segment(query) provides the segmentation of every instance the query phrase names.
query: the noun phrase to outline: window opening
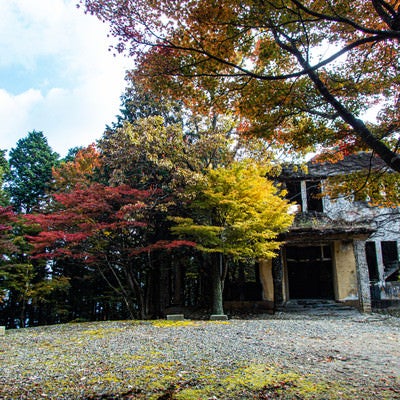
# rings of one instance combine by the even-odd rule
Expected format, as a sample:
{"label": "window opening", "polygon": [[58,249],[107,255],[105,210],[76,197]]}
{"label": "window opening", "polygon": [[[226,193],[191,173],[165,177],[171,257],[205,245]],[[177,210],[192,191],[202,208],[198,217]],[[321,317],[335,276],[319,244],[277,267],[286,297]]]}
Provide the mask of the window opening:
{"label": "window opening", "polygon": [[319,181],[306,181],[307,204],[308,211],[324,212],[323,211],[323,207],[321,195],[321,186]]}
{"label": "window opening", "polygon": [[373,241],[367,241],[365,245],[366,255],[370,281],[374,281],[376,282],[380,280],[378,266],[376,248],[375,242]]}
{"label": "window opening", "polygon": [[[323,205],[321,195],[321,187],[319,181],[287,181],[286,184],[287,195],[286,198],[292,202],[294,202],[300,205],[302,212],[314,211],[315,212],[323,212]],[[303,187],[303,194],[302,191],[302,185]]]}
{"label": "window opening", "polygon": [[334,299],[332,256],[330,245],[321,245],[319,246],[290,246],[286,247],[286,262],[288,274],[289,296],[292,299]]}
{"label": "window opening", "polygon": [[384,275],[386,281],[397,281],[399,278],[399,263],[398,256],[397,241],[381,241],[382,256],[384,267]]}
{"label": "window opening", "polygon": [[302,206],[301,189],[300,181],[289,181],[287,182],[286,183],[286,187],[287,193],[286,197],[289,201],[294,202]]}

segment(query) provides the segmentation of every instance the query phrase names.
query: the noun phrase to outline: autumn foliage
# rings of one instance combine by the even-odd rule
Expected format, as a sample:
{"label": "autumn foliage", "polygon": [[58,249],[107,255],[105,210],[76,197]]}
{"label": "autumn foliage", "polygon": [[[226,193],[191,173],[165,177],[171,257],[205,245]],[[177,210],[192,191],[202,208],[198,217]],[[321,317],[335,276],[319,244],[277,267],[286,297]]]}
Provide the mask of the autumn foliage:
{"label": "autumn foliage", "polygon": [[[392,141],[399,129],[398,99],[399,92],[397,75],[400,31],[400,14],[397,1],[380,0],[334,1],[244,1],[230,0],[218,1],[80,0],[86,10],[110,25],[111,34],[117,38],[116,50],[127,53],[135,59],[137,67],[130,75],[141,80],[152,90],[170,94],[183,101],[187,107],[203,112],[212,109],[221,112],[232,111],[242,120],[241,133],[262,136],[281,147],[291,150],[306,152],[316,148],[331,152],[346,151],[345,147],[354,141],[346,139],[355,137],[359,148],[373,150],[393,170],[400,171],[400,160],[397,143]],[[363,114],[375,106],[379,109],[377,123],[368,123]]]}
{"label": "autumn foliage", "polygon": [[[54,194],[55,206],[55,211],[43,214],[34,214],[26,216],[31,224],[40,226],[40,231],[37,235],[27,237],[34,247],[33,258],[42,258],[49,259],[66,258],[80,260],[98,269],[101,274],[108,277],[110,284],[124,299],[130,311],[132,317],[137,316],[144,317],[143,289],[138,278],[143,271],[143,266],[138,256],[142,253],[149,253],[155,250],[169,249],[181,246],[194,246],[194,242],[184,241],[171,241],[163,240],[148,244],[149,231],[156,228],[150,225],[148,217],[149,210],[155,206],[153,202],[157,191],[133,189],[126,185],[111,187],[96,183],[86,187],[77,187],[69,192]],[[139,311],[135,312],[135,304],[139,304]]]}
{"label": "autumn foliage", "polygon": [[73,161],[62,162],[61,165],[52,168],[53,186],[54,190],[59,191],[71,190],[78,185],[90,185],[91,179],[101,164],[100,155],[94,144],[92,144],[86,148],[78,151]]}

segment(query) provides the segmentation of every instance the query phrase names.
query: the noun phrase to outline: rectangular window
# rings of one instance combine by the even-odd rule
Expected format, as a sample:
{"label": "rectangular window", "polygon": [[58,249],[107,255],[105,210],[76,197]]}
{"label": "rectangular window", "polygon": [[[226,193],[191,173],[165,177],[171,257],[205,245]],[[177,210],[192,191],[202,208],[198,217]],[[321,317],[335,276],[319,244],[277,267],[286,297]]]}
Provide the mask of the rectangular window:
{"label": "rectangular window", "polygon": [[[320,181],[287,181],[286,184],[287,195],[286,198],[292,202],[299,204],[302,208],[302,212],[314,211],[317,212],[323,212],[323,206],[322,202],[321,193]],[[302,195],[302,184],[304,191]]]}
{"label": "rectangular window", "polygon": [[307,181],[306,183],[307,201],[307,205],[308,211],[324,212],[323,211],[323,207],[322,203],[320,182],[318,181]]}
{"label": "rectangular window", "polygon": [[303,246],[305,247],[299,246],[300,247],[294,246],[290,246],[286,247],[286,259],[290,261],[303,262],[308,262],[317,260],[322,261],[326,261],[332,259],[330,246],[326,245],[322,245],[318,246]]}
{"label": "rectangular window", "polygon": [[372,281],[376,282],[380,280],[379,277],[378,265],[377,261],[376,246],[374,241],[367,241],[365,245],[367,264],[368,265],[369,277],[370,281]]}
{"label": "rectangular window", "polygon": [[385,281],[397,281],[399,277],[399,264],[397,242],[395,241],[382,241],[381,243],[382,255],[384,267]]}
{"label": "rectangular window", "polygon": [[300,181],[290,181],[286,182],[286,187],[287,193],[286,197],[289,201],[302,205]]}

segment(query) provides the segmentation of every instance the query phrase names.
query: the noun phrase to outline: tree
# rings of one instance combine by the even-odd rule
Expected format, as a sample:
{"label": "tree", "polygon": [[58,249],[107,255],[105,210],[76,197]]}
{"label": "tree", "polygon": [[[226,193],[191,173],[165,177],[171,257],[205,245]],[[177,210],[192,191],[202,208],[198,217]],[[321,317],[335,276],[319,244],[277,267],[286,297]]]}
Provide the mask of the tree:
{"label": "tree", "polygon": [[26,216],[33,224],[37,224],[42,228],[38,235],[32,235],[28,238],[35,248],[33,259],[74,259],[82,261],[94,268],[105,280],[111,289],[120,296],[132,317],[146,318],[146,297],[148,289],[145,278],[148,273],[148,265],[142,255],[149,255],[153,250],[168,249],[185,245],[194,245],[193,243],[181,241],[160,241],[149,243],[147,234],[157,227],[150,226],[147,214],[153,204],[155,192],[133,189],[126,185],[108,187],[98,183],[94,183],[88,187],[77,187],[72,191],[54,194],[54,198],[58,205],[55,211],[45,214],[33,214]]}
{"label": "tree", "polygon": [[4,192],[3,187],[5,177],[9,171],[9,164],[5,156],[6,150],[0,150],[0,206],[5,206],[9,204],[9,200],[7,194]]}
{"label": "tree", "polygon": [[[0,264],[0,323],[12,327],[23,327],[27,324],[31,326],[40,323],[50,323],[58,321],[58,316],[50,320],[51,314],[56,315],[59,311],[51,297],[56,293],[59,295],[67,289],[69,284],[67,278],[60,276],[52,276],[44,262],[40,263],[29,259],[30,246],[25,239],[25,234],[32,234],[34,229],[28,228],[23,218],[14,213],[10,207],[0,207],[0,249],[1,253]],[[51,304],[50,308],[42,313],[44,307]]]}
{"label": "tree", "polygon": [[272,258],[281,245],[278,235],[288,229],[294,218],[288,212],[289,203],[281,197],[279,191],[272,181],[266,180],[266,166],[262,167],[249,160],[233,163],[228,167],[211,170],[205,175],[205,180],[196,191],[198,195],[192,205],[195,214],[194,218],[174,218],[177,223],[171,230],[185,238],[192,238],[196,241],[198,249],[204,253],[219,255],[211,258],[211,262],[213,294],[213,302],[212,313],[217,314],[223,314],[223,304],[222,300],[223,284],[227,271],[227,260],[259,260],[263,258]]}
{"label": "tree", "polygon": [[[369,148],[378,154],[391,169],[400,172],[397,136],[399,126],[398,103],[398,55],[400,31],[400,12],[396,1],[375,0],[305,1],[298,0],[244,1],[179,1],[79,0],[89,12],[111,25],[111,33],[120,40],[116,49],[134,56],[138,65],[137,74],[146,78],[149,85],[163,86],[182,98],[195,98],[201,101],[204,86],[218,88],[219,94],[214,100],[216,107],[236,110],[243,118],[243,131],[252,133],[290,144],[295,149],[309,149],[310,145],[319,145],[329,149],[346,148]],[[377,125],[368,124],[361,119],[362,112],[377,103],[382,106]]]}
{"label": "tree", "polygon": [[117,129],[122,127],[125,122],[133,123],[141,119],[159,116],[163,118],[166,125],[170,125],[183,123],[183,117],[182,102],[178,100],[174,100],[154,91],[149,91],[140,81],[136,79],[134,75],[128,74],[126,78],[128,85],[125,89],[124,93],[121,98],[121,104],[120,115],[117,116],[117,122],[107,129],[108,131]]}
{"label": "tree", "polygon": [[198,130],[195,134],[186,134],[180,124],[168,125],[161,116],[139,119],[132,124],[127,123],[113,131],[106,131],[98,145],[102,155],[101,159],[103,167],[109,172],[109,179],[111,184],[128,184],[134,187],[146,189],[153,187],[162,189],[163,196],[177,194],[183,191],[186,186],[195,183],[211,165],[228,164],[232,161],[235,155],[232,139],[229,138],[229,128],[221,127],[216,128],[210,132]]}
{"label": "tree", "polygon": [[[56,166],[53,166],[52,171],[52,178],[53,182],[51,187],[53,191],[66,191],[71,190],[78,185],[83,185],[87,186],[93,183],[95,173],[101,167],[100,154],[93,144],[85,148],[80,149],[76,148],[76,152],[74,156],[70,155],[67,159]],[[74,149],[70,149],[71,153],[74,152]]]}
{"label": "tree", "polygon": [[28,213],[32,212],[34,208],[40,207],[49,190],[52,177],[52,168],[56,163],[58,158],[58,154],[52,151],[45,137],[42,132],[33,131],[28,133],[27,137],[19,140],[15,148],[11,149],[9,160],[10,170],[7,179],[6,192],[10,194],[12,204],[16,210]]}
{"label": "tree", "polygon": [[[155,207],[147,211],[149,225],[157,229],[147,229],[145,238],[149,244],[161,241],[170,241],[174,239],[170,231],[171,222],[166,218],[170,215],[182,215],[185,211],[185,203],[193,197],[193,193],[187,190],[188,186],[193,186],[202,176],[207,167],[213,163],[227,162],[233,160],[233,152],[228,149],[229,140],[226,131],[219,127],[211,134],[198,130],[199,134],[185,133],[182,123],[172,124],[171,118],[166,121],[162,116],[153,116],[145,118],[133,119],[132,123],[125,122],[121,127],[107,130],[98,144],[101,152],[102,167],[111,185],[127,184],[133,187],[146,190],[157,190],[156,194],[157,198]],[[172,275],[179,275],[184,280],[186,276],[176,271],[181,270],[181,261],[177,262],[174,256],[166,256],[165,252],[153,250],[143,262],[149,267],[146,277],[152,292],[148,306],[153,308],[152,315],[164,315],[166,306],[170,305],[171,300],[170,291],[179,285],[172,285]]]}
{"label": "tree", "polygon": [[[132,123],[125,122],[122,126],[107,130],[98,144],[101,154],[103,169],[108,173],[110,185],[126,184],[141,189],[161,189],[157,204],[148,214],[151,224],[158,229],[146,231],[148,243],[153,243],[160,240],[173,240],[170,230],[171,222],[167,219],[171,215],[185,217],[190,216],[194,211],[187,206],[196,195],[193,189],[210,169],[227,166],[233,163],[236,158],[251,157],[262,162],[268,162],[269,152],[260,140],[238,140],[232,127],[232,122],[229,117],[214,115],[191,117],[186,114],[185,123],[173,124],[160,116],[133,119]],[[161,282],[158,290],[154,284],[154,294],[153,305],[159,304],[163,295],[167,303],[172,298],[163,293],[172,281],[171,275],[176,277],[170,288],[183,287],[183,282],[186,278],[181,260],[171,257],[165,257],[163,253],[154,253],[151,258],[154,283]],[[207,279],[199,273],[200,280]],[[178,295],[174,300],[176,305],[177,298],[184,299]],[[163,310],[162,303],[158,309]]]}
{"label": "tree", "polygon": [[[344,175],[339,175],[328,178],[324,184],[323,196],[328,196],[333,200],[340,198],[348,198],[354,201],[367,201],[371,206],[389,208],[398,208],[400,203],[400,177],[398,173],[388,172],[385,167],[375,168],[371,168],[360,171],[349,172]],[[398,215],[393,215],[392,218],[398,218]]]}
{"label": "tree", "polygon": [[[3,263],[12,252],[16,249],[11,240],[12,236],[12,226],[9,224],[15,220],[15,215],[10,207],[4,207],[0,206],[0,243],[1,263]],[[0,287],[0,305],[3,303],[7,293],[5,286]]]}
{"label": "tree", "polygon": [[83,146],[75,146],[77,147],[70,148],[68,151],[66,156],[61,159],[61,162],[65,162],[66,163],[74,160],[78,152],[85,149]]}

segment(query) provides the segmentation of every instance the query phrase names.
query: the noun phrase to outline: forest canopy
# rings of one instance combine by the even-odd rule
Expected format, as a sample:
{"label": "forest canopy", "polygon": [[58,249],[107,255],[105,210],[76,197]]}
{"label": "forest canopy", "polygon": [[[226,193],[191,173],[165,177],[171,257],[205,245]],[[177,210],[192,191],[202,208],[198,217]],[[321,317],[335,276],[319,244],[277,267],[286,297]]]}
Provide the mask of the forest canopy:
{"label": "forest canopy", "polygon": [[[298,152],[317,148],[343,155],[361,149],[369,149],[378,154],[392,170],[400,172],[400,158],[398,154],[399,102],[398,67],[400,12],[398,2],[379,0],[302,1],[298,0],[246,1],[229,0],[219,1],[81,0],[79,4],[109,25],[112,35],[119,39],[115,50],[127,53],[136,61],[137,67],[132,73],[135,79],[142,78],[150,88],[169,93],[185,102],[188,107],[224,110],[233,110],[241,119],[240,131],[244,134],[261,136]],[[380,108],[376,123],[367,122],[363,117],[366,111],[377,104]]]}

